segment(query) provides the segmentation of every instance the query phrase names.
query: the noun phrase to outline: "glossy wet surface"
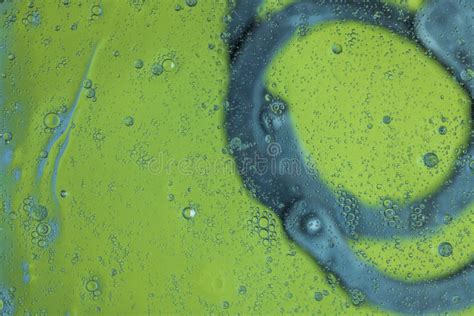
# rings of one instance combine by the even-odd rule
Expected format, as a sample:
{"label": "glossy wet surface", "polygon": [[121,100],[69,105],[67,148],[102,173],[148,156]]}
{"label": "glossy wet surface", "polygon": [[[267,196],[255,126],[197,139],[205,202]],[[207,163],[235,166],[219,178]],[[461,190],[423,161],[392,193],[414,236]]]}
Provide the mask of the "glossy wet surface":
{"label": "glossy wet surface", "polygon": [[[335,276],[324,271],[313,258],[287,237],[280,220],[269,208],[257,202],[243,185],[230,151],[239,143],[228,144],[224,121],[229,77],[225,2],[216,1],[162,1],[158,3],[144,1],[102,2],[63,0],[18,4],[2,2],[5,43],[2,49],[2,161],[1,270],[0,307],[5,312],[63,314],[144,314],[173,313],[218,314],[337,313],[363,314],[389,311],[368,302],[360,292],[344,290]],[[402,39],[375,28],[354,24],[327,24],[310,31],[304,38],[295,37],[267,74],[271,93],[284,96],[301,142],[332,189],[341,186],[366,203],[393,209],[409,194],[412,198],[425,195],[448,179],[461,145],[466,144],[470,126],[465,94],[432,61]],[[425,235],[404,238],[396,236],[386,240],[360,239],[349,244],[356,255],[395,278],[410,281],[423,280],[446,275],[464,266],[471,258],[472,211],[468,208],[460,217],[444,219],[446,223]],[[378,154],[366,159],[362,150],[368,147]],[[314,49],[311,41],[321,42],[324,49]],[[417,89],[409,82],[424,78]],[[439,160],[434,159],[423,155],[434,152]],[[342,81],[346,89],[334,90]],[[265,8],[278,11],[271,2]],[[370,87],[372,98],[364,101]],[[406,52],[406,60],[396,57]]]}

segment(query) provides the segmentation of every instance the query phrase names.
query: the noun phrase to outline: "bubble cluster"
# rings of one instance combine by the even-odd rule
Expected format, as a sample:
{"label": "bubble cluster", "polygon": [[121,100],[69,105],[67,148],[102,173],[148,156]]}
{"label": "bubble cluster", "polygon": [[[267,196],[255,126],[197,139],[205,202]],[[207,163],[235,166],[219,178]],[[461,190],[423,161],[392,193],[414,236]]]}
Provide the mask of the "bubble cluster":
{"label": "bubble cluster", "polygon": [[134,125],[134,118],[130,116],[126,116],[123,120],[124,125],[129,127]]}
{"label": "bubble cluster", "polygon": [[230,32],[227,32],[225,31],[221,33],[220,37],[222,41],[222,42],[227,44],[229,41],[231,37],[231,36]]}
{"label": "bubble cluster", "polygon": [[382,203],[383,209],[381,210],[384,220],[390,228],[391,227],[397,227],[400,223],[400,217],[398,214],[400,210],[398,205],[394,203],[389,199],[385,199]]}
{"label": "bubble cluster", "polygon": [[48,215],[48,211],[47,207],[36,202],[34,198],[28,195],[23,201],[23,205],[22,209],[24,210],[27,216],[28,220],[25,224],[25,228],[30,229],[31,227],[31,233],[30,235],[32,244],[33,244],[41,248],[45,248],[55,235],[53,232],[58,231],[52,227],[50,222],[47,221]]}
{"label": "bubble cluster", "polygon": [[97,89],[93,88],[93,84],[92,80],[88,79],[87,79],[83,81],[83,87],[86,91],[85,92],[87,98],[90,99],[95,102],[97,98],[96,97],[96,90]]}
{"label": "bubble cluster", "polygon": [[14,313],[15,308],[14,307],[15,289],[14,287],[10,288],[11,289],[0,288],[0,314],[3,315],[13,315]]}
{"label": "bubble cluster", "polygon": [[87,79],[83,81],[83,88],[88,89],[92,88],[92,80],[88,79]]}
{"label": "bubble cluster", "polygon": [[347,192],[342,185],[337,186],[336,194],[338,203],[342,208],[342,212],[344,219],[344,224],[347,230],[352,237],[357,238],[357,233],[356,235],[355,230],[359,222],[360,213],[357,199]]}
{"label": "bubble cluster", "polygon": [[462,71],[461,70],[460,76],[462,80],[467,82],[471,81],[474,77],[474,69],[469,68]]}
{"label": "bubble cluster", "polygon": [[85,286],[86,291],[90,293],[92,298],[95,300],[99,299],[98,298],[101,294],[100,283],[99,285],[98,277],[94,276],[93,276],[88,280],[86,281]]}
{"label": "bubble cluster", "polygon": [[274,218],[272,213],[266,210],[260,210],[260,208],[255,208],[254,213],[252,219],[248,221],[248,224],[251,228],[252,233],[256,233],[261,240],[264,246],[269,246],[276,241],[276,221]]}
{"label": "bubble cluster", "polygon": [[49,223],[44,222],[40,222],[36,227],[36,228],[31,234],[31,240],[32,244],[36,245],[41,248],[43,248],[47,246],[50,234],[52,233],[52,228]]}
{"label": "bubble cluster", "polygon": [[350,289],[349,292],[351,300],[353,305],[358,306],[365,302],[366,296],[365,298],[365,294],[361,291],[357,289]]}
{"label": "bubble cluster", "polygon": [[132,150],[130,150],[130,158],[134,159],[136,164],[141,168],[144,169],[151,168],[152,164],[156,159],[149,153],[147,149],[147,145],[144,143],[140,143],[133,146]]}
{"label": "bubble cluster", "polygon": [[309,34],[311,27],[306,17],[302,19],[301,23],[298,25],[296,33],[298,37],[303,37]]}
{"label": "bubble cluster", "polygon": [[186,0],[186,5],[190,7],[193,7],[197,5],[198,1],[199,0]]}
{"label": "bubble cluster", "polygon": [[41,23],[41,16],[40,12],[36,9],[37,10],[29,11],[27,12],[25,16],[22,20],[22,22],[25,26],[29,25],[34,27],[38,27]]}
{"label": "bubble cluster", "polygon": [[410,223],[411,227],[415,229],[423,227],[427,221],[427,218],[425,214],[424,215],[425,206],[424,204],[420,204],[411,211],[410,216]]}
{"label": "bubble cluster", "polygon": [[25,199],[24,203],[23,208],[28,214],[31,219],[38,221],[42,221],[47,218],[48,214],[48,209],[44,206],[33,202],[32,199],[28,198],[29,199]]}
{"label": "bubble cluster", "polygon": [[92,135],[94,141],[99,143],[105,140],[105,136],[102,130],[94,129]]}
{"label": "bubble cluster", "polygon": [[129,0],[129,3],[131,7],[137,11],[141,11],[145,3],[145,0]]}
{"label": "bubble cluster", "polygon": [[280,115],[284,112],[286,108],[286,104],[282,101],[278,99],[275,99],[270,102],[270,110],[275,114]]}

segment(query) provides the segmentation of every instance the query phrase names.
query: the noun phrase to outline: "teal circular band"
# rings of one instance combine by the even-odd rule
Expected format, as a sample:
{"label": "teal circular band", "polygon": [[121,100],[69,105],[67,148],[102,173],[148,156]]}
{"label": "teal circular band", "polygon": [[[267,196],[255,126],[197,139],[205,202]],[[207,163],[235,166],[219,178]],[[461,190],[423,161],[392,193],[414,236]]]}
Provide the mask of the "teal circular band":
{"label": "teal circular band", "polygon": [[[439,279],[420,282],[408,282],[392,279],[374,267],[360,260],[352,251],[347,242],[360,236],[373,236],[384,239],[393,236],[412,236],[426,233],[442,224],[445,216],[457,217],[474,198],[474,178],[467,163],[459,163],[449,181],[435,193],[402,209],[396,223],[387,221],[383,212],[365,205],[352,196],[357,206],[349,212],[344,211],[336,196],[312,169],[308,168],[288,114],[288,103],[283,100],[270,97],[264,82],[264,73],[278,51],[302,25],[312,26],[329,21],[357,21],[386,28],[422,46],[452,73],[473,99],[474,93],[474,81],[465,74],[473,65],[474,44],[471,40],[474,23],[474,3],[464,0],[432,1],[416,16],[406,11],[375,0],[370,1],[340,0],[299,1],[288,6],[267,20],[258,22],[256,14],[260,1],[242,0],[237,2],[226,35],[229,46],[231,63],[230,70],[231,74],[226,111],[226,125],[230,150],[236,160],[240,174],[248,190],[258,199],[281,217],[288,235],[311,254],[324,268],[338,276],[348,291],[359,293],[372,303],[388,309],[404,313],[440,312],[465,308],[474,303],[474,267],[472,262],[454,274]],[[471,139],[469,149],[459,161],[468,161],[474,154]],[[450,38],[454,33],[463,40]]]}

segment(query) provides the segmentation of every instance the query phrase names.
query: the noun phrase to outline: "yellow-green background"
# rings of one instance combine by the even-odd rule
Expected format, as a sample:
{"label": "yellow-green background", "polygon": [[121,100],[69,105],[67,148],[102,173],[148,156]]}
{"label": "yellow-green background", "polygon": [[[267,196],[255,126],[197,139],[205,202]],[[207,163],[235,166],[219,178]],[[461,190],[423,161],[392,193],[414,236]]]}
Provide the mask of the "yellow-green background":
{"label": "yellow-green background", "polygon": [[[13,141],[2,147],[14,149],[13,161],[2,178],[12,206],[2,212],[2,282],[13,288],[16,313],[81,314],[129,315],[134,314],[216,314],[341,313],[360,314],[385,313],[368,303],[356,308],[340,286],[331,286],[319,265],[287,239],[278,219],[248,195],[233,167],[232,157],[225,153],[224,106],[229,75],[226,47],[221,38],[228,1],[203,1],[191,8],[182,0],[69,1],[49,1],[4,2],[3,31],[8,40],[1,63],[5,66],[1,80],[5,101],[2,115],[9,119],[2,129],[13,133]],[[468,142],[470,107],[468,98],[445,71],[413,44],[383,30],[354,23],[333,23],[316,28],[305,37],[293,39],[269,68],[267,79],[272,92],[286,99],[302,142],[330,186],[342,185],[368,204],[379,205],[388,198],[399,204],[426,195],[448,178],[460,146]],[[354,250],[387,273],[401,279],[416,280],[444,275],[470,261],[473,247],[471,242],[472,210],[467,210],[459,219],[428,236],[382,240],[365,239],[353,244]],[[70,141],[61,160],[56,191],[65,190],[69,193],[56,204],[51,191],[51,171],[65,135],[56,142],[48,157],[44,176],[35,184],[40,154],[52,136],[44,127],[43,116],[66,105],[69,110],[80,93],[70,128]],[[31,195],[50,210],[48,219],[59,223],[59,236],[44,249],[30,241],[36,224],[28,220],[22,201]],[[153,64],[172,59],[177,67],[156,77],[150,72]],[[441,161],[435,169],[426,169],[422,157],[428,151],[436,152]],[[261,18],[291,1],[269,1],[259,11]],[[275,221],[275,235],[271,242],[254,226],[263,225]],[[437,245],[447,240],[455,247],[452,257],[439,257]],[[96,100],[88,99],[81,83],[85,72],[96,92]],[[101,292],[95,299],[86,288],[86,282],[96,278]],[[190,205],[198,210],[194,220],[185,220],[181,210]],[[30,283],[23,284],[22,263],[29,263]],[[35,26],[27,19],[35,10],[41,15],[41,23]],[[94,18],[90,9],[100,3],[104,14]],[[335,55],[330,48],[336,43],[342,46],[344,52]],[[134,117],[134,126],[126,126],[123,121],[126,116]],[[438,128],[442,123],[448,127],[447,135],[439,135]],[[22,170],[19,182],[12,180],[14,169]],[[402,3],[415,11],[421,1]],[[314,300],[315,291],[327,293],[321,301]],[[145,67],[136,70],[134,62],[142,58]],[[390,125],[381,122],[385,114],[393,117]],[[17,21],[8,23],[14,13]]]}

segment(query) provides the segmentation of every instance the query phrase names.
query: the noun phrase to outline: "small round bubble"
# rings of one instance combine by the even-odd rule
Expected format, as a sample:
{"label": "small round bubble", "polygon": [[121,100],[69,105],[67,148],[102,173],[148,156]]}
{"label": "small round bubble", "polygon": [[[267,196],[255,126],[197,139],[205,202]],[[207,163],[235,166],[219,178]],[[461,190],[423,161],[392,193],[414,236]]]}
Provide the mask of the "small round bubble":
{"label": "small round bubble", "polygon": [[92,292],[94,292],[98,290],[99,289],[99,285],[97,281],[95,280],[90,280],[86,283],[86,287],[87,291]]}
{"label": "small round bubble", "polygon": [[441,242],[438,247],[438,251],[439,255],[443,257],[447,257],[451,256],[453,252],[453,248],[451,244],[448,242]]}
{"label": "small round bubble", "polygon": [[134,66],[136,69],[140,69],[143,68],[144,64],[144,61],[141,59],[137,59],[139,60],[135,60],[134,65]]}
{"label": "small round bubble", "polygon": [[151,71],[153,75],[157,76],[161,75],[164,71],[164,66],[162,64],[156,63],[152,65]]}
{"label": "small round bubble", "polygon": [[195,209],[191,207],[187,207],[182,210],[182,216],[186,219],[191,219],[195,217],[197,213]]}
{"label": "small round bubble", "polygon": [[96,16],[98,16],[102,15],[103,11],[101,6],[99,5],[93,5],[91,9],[91,13]]}
{"label": "small round bubble", "polygon": [[332,46],[332,52],[335,54],[341,54],[343,50],[342,46],[340,44],[334,43]]}
{"label": "small round bubble", "polygon": [[198,1],[199,0],[186,0],[186,5],[190,7],[193,7],[197,5]]}
{"label": "small round bubble", "polygon": [[45,223],[39,223],[36,229],[36,231],[39,235],[44,236],[46,236],[50,234],[51,230],[51,226],[49,224]]}
{"label": "small round bubble", "polygon": [[437,166],[439,162],[439,158],[438,157],[435,153],[429,152],[424,155],[423,158],[424,165],[428,168],[433,168]]}
{"label": "small round bubble", "polygon": [[314,297],[315,300],[317,301],[321,301],[323,298],[323,294],[320,292],[315,292]]}
{"label": "small round bubble", "polygon": [[60,125],[61,121],[60,116],[56,113],[53,112],[46,114],[43,120],[45,127],[52,129],[56,128]]}
{"label": "small round bubble", "polygon": [[176,63],[171,59],[165,59],[162,63],[163,69],[168,72],[171,72],[175,70],[176,68]]}
{"label": "small round bubble", "polygon": [[383,123],[386,124],[390,124],[392,120],[392,119],[391,117],[387,115],[388,116],[384,116],[383,119]]}

